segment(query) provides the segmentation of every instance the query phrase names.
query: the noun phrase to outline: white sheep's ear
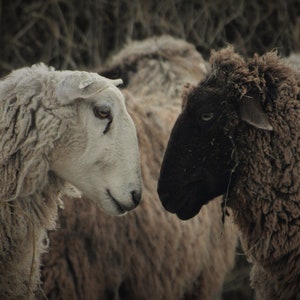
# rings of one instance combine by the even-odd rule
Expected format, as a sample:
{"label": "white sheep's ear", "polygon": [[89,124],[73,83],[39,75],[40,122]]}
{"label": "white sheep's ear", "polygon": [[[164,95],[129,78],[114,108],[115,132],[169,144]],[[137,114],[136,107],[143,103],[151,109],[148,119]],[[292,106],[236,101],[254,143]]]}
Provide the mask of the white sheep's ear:
{"label": "white sheep's ear", "polygon": [[92,96],[97,93],[99,93],[103,90],[112,85],[117,86],[124,82],[120,79],[111,80],[96,73],[80,72],[73,71],[75,72],[69,72],[58,84],[56,91],[57,98],[59,102],[63,105],[69,104],[76,99],[81,98],[87,98]]}
{"label": "white sheep's ear", "polygon": [[273,128],[270,124],[268,119],[259,101],[252,97],[246,96],[244,96],[241,100],[239,110],[241,120],[242,120],[251,125],[259,129],[267,130],[272,132]]}

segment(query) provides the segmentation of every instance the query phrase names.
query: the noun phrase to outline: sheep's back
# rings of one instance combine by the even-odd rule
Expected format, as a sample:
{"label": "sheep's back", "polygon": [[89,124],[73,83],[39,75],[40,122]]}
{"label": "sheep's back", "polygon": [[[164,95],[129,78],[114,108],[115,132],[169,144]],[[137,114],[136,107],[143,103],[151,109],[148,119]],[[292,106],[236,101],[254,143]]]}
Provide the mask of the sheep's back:
{"label": "sheep's back", "polygon": [[183,222],[173,215],[165,211],[161,205],[156,192],[160,166],[170,132],[181,108],[181,90],[186,81],[195,83],[202,79],[206,73],[203,60],[194,47],[182,41],[163,39],[149,47],[147,41],[141,45],[135,43],[123,52],[102,72],[105,76],[126,78],[124,93],[129,113],[132,117],[137,129],[140,151],[143,182],[143,198],[141,203],[135,210],[120,218],[114,218],[103,214],[89,200],[64,198],[65,209],[60,212],[60,229],[50,234],[51,251],[44,258],[45,267],[43,271],[44,283],[43,287],[49,299],[148,299],[210,299],[219,296],[225,274],[233,267],[237,234],[230,218],[226,218],[225,224],[222,223],[221,199],[216,199],[202,209],[198,216],[187,222]]}

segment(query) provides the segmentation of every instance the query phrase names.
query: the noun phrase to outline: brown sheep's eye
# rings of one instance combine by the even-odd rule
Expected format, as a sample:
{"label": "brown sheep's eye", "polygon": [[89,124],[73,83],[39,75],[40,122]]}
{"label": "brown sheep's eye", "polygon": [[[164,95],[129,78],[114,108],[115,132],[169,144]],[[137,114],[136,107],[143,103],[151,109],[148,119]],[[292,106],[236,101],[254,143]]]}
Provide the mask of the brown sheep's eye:
{"label": "brown sheep's eye", "polygon": [[201,116],[201,120],[207,122],[205,121],[210,121],[214,116],[214,114],[212,113],[202,113]]}
{"label": "brown sheep's eye", "polygon": [[95,117],[99,118],[100,119],[105,119],[109,118],[110,120],[111,114],[110,109],[107,107],[94,107],[93,110]]}

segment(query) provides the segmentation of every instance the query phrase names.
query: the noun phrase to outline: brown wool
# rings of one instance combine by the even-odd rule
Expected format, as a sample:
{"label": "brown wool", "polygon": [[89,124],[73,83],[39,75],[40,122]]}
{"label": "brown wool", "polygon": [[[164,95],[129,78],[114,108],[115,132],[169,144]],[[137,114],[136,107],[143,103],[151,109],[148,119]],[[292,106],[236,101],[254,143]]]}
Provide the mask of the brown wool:
{"label": "brown wool", "polygon": [[274,52],[269,52],[262,56],[255,55],[253,59],[243,60],[231,47],[212,54],[211,61],[213,65],[212,71],[215,77],[220,79],[219,86],[224,85],[226,92],[235,94],[232,101],[238,102],[245,93],[250,93],[255,90],[261,92],[261,100],[274,131],[259,130],[241,123],[237,127],[235,122],[228,123],[226,130],[233,133],[235,137],[235,144],[234,159],[239,161],[239,176],[230,193],[228,204],[232,207],[235,220],[241,232],[241,239],[245,252],[253,264],[251,275],[251,283],[260,299],[298,299],[300,287],[299,275],[300,271],[300,221],[299,217],[300,209],[299,201],[300,197],[300,154],[299,150],[300,140],[299,122],[300,118],[299,85],[299,73],[287,66],[285,62]]}

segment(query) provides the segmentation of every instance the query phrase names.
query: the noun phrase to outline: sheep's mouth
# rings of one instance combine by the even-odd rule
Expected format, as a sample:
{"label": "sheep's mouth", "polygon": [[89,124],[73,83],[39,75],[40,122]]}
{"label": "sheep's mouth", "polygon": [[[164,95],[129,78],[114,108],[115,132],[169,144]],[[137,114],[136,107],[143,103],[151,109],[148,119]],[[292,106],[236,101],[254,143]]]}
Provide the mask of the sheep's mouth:
{"label": "sheep's mouth", "polygon": [[117,209],[119,214],[123,214],[127,212],[128,210],[122,205],[120,203],[117,199],[113,197],[109,189],[106,190],[107,194],[114,204]]}
{"label": "sheep's mouth", "polygon": [[188,179],[187,179],[183,185],[183,190],[179,198],[182,202],[180,208],[176,211],[176,215],[182,220],[186,220],[191,218],[198,214],[202,207],[211,201],[216,197],[222,194],[219,190],[214,177],[208,171],[202,170],[196,173]]}
{"label": "sheep's mouth", "polygon": [[181,220],[187,220],[192,218],[197,215],[203,206],[218,196],[223,194],[223,186],[220,186],[217,178],[204,168],[201,168],[183,180],[171,185],[168,179],[164,181],[159,180],[157,190],[162,204],[166,210],[177,215]]}
{"label": "sheep's mouth", "polygon": [[199,191],[199,187],[195,185],[193,189],[192,187],[189,191],[186,191],[184,196],[181,197],[181,199],[185,199],[184,200],[180,208],[180,209],[177,210],[176,214],[179,218],[183,220],[187,220],[192,218],[198,214],[201,209],[203,205],[207,204],[211,199],[209,198],[205,198],[201,197],[201,193]]}
{"label": "sheep's mouth", "polygon": [[205,174],[206,180],[200,177],[197,178],[196,176],[185,182],[183,191],[179,195],[180,197],[176,196],[182,203],[175,213],[180,219],[185,220],[189,219],[193,217],[198,214],[202,207],[217,197],[222,195],[229,191],[231,185],[235,178],[228,170],[228,174],[224,174],[220,180],[218,177],[212,176],[207,172]]}

